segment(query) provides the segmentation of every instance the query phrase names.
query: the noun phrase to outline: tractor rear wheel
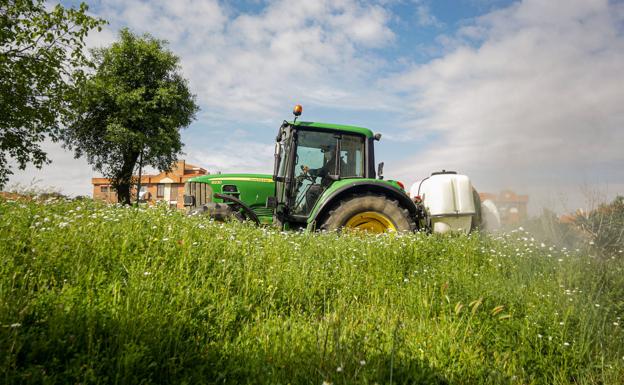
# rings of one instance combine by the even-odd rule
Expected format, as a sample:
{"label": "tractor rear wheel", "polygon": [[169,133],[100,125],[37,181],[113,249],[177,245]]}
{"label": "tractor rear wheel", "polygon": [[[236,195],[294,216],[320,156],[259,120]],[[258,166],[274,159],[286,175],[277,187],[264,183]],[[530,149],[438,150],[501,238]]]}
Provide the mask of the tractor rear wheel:
{"label": "tractor rear wheel", "polygon": [[409,214],[408,210],[400,206],[398,202],[382,195],[367,194],[369,195],[353,196],[343,200],[332,209],[323,223],[320,228],[329,231],[345,228],[367,231],[373,233],[382,233],[387,231],[410,232],[416,230],[416,224]]}

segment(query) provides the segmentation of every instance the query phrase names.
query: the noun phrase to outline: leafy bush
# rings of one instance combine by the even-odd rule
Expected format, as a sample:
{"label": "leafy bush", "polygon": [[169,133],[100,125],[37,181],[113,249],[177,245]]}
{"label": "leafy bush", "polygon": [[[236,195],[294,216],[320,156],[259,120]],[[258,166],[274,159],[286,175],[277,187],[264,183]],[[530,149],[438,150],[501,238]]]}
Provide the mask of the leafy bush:
{"label": "leafy bush", "polygon": [[576,249],[580,250],[587,245],[587,242],[584,243],[579,231],[572,221],[568,221],[562,222],[559,216],[554,212],[548,209],[544,209],[541,215],[527,220],[522,224],[522,228],[526,229],[529,233],[541,242],[549,245],[553,245],[559,248]]}
{"label": "leafy bush", "polygon": [[591,246],[600,254],[604,256],[622,255],[624,248],[624,196],[618,196],[613,202],[606,204],[601,204],[598,208],[587,213],[582,212],[578,212],[574,219],[574,223]]}
{"label": "leafy bush", "polygon": [[573,214],[560,217],[552,211],[545,209],[542,214],[524,222],[522,226],[538,240],[547,244],[585,252],[594,256],[615,258],[624,256],[624,197],[620,196],[610,203],[602,203],[597,208],[587,212],[580,210]]}

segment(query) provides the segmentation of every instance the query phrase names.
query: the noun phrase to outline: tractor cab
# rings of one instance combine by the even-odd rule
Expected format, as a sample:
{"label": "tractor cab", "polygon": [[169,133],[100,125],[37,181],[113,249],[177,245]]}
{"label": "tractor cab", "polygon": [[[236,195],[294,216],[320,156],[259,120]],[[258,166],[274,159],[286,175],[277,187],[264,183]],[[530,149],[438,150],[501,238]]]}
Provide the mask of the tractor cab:
{"label": "tractor cab", "polygon": [[297,121],[298,115],[296,106],[294,122],[284,122],[279,129],[276,139],[274,172],[273,178],[276,183],[276,195],[273,203],[278,219],[283,222],[304,224],[317,204],[320,197],[337,181],[375,178],[373,151],[373,141],[375,137],[371,131],[365,128],[322,123]]}

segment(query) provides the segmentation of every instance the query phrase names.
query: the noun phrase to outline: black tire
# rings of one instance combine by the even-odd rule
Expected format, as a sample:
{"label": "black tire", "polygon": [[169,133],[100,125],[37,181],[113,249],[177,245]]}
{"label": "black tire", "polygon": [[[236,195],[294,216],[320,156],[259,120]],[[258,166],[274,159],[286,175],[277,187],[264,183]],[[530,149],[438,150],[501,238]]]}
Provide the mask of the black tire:
{"label": "black tire", "polygon": [[382,195],[371,194],[348,197],[337,204],[328,214],[323,222],[320,226],[320,230],[334,231],[342,228],[356,215],[368,212],[372,212],[381,214],[390,221],[398,232],[411,232],[416,230],[416,223],[406,208],[401,207],[397,201]]}

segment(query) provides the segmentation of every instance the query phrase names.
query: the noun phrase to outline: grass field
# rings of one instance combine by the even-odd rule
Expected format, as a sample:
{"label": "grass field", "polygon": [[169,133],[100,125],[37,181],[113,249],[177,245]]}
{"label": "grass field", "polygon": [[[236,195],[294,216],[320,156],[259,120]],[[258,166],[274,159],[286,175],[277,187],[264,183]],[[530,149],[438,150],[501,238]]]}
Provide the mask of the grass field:
{"label": "grass field", "polygon": [[287,233],[240,224],[221,224],[161,208],[137,209],[102,206],[89,201],[59,201],[33,202],[0,200],[0,383],[182,383],[346,384],[350,383],[501,384],[624,384],[624,256],[597,259],[579,251],[557,250],[534,240],[522,230],[496,236],[428,236],[423,234],[379,236]]}

